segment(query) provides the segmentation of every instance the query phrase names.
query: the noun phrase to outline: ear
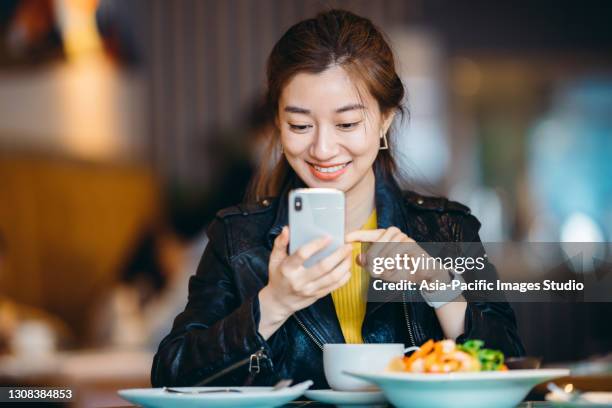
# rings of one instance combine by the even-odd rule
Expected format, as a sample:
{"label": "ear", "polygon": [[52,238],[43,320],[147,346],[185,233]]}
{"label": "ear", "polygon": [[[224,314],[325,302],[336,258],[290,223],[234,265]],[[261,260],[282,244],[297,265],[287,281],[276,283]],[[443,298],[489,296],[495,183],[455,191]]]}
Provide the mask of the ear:
{"label": "ear", "polygon": [[393,109],[383,116],[383,117],[382,129],[384,133],[385,135],[388,131],[392,123],[397,111]]}

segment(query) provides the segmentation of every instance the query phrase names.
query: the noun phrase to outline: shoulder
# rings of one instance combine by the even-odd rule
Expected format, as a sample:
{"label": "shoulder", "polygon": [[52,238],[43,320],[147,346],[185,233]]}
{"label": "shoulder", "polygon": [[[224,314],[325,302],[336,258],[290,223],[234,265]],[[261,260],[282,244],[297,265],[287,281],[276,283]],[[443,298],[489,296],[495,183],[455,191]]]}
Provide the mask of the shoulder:
{"label": "shoulder", "polygon": [[215,217],[209,226],[207,231],[210,244],[226,257],[231,257],[235,255],[251,248],[262,244],[275,219],[278,200],[275,198],[265,198],[255,202],[247,202],[228,207],[218,211]]}
{"label": "shoulder", "polygon": [[269,197],[253,202],[245,202],[219,210],[216,214],[217,219],[230,221],[234,217],[245,217],[268,213],[272,211],[275,207],[277,203],[277,198]]}
{"label": "shoulder", "polygon": [[403,194],[405,204],[418,211],[432,211],[438,213],[444,213],[446,212],[468,215],[472,214],[470,208],[463,204],[456,201],[449,200],[448,198],[444,197],[426,196],[409,190],[402,192]]}
{"label": "shoulder", "polygon": [[469,207],[459,202],[451,200],[445,197],[424,195],[409,190],[402,192],[404,203],[410,213],[415,215],[426,223],[431,225],[433,223],[439,227],[446,229],[450,236],[462,240],[470,240],[476,237],[481,225],[477,218],[472,214]]}

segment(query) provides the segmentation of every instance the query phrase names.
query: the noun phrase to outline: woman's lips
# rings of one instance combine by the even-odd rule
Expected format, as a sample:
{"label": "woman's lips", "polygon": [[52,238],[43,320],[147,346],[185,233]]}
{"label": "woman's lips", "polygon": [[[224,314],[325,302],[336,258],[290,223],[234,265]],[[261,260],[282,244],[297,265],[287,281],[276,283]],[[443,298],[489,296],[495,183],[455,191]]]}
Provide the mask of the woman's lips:
{"label": "woman's lips", "polygon": [[347,169],[351,162],[346,162],[346,163],[330,165],[316,165],[312,163],[308,163],[310,170],[314,177],[324,181],[329,181],[334,180],[341,176]]}

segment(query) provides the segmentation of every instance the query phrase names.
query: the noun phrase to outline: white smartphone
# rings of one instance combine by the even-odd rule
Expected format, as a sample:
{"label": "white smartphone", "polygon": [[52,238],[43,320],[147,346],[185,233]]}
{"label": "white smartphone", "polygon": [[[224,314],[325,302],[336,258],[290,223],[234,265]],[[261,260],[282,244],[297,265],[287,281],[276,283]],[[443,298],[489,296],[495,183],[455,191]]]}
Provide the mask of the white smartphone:
{"label": "white smartphone", "polygon": [[313,240],[327,235],[331,237],[331,242],[322,250],[318,252],[305,261],[304,266],[310,267],[329,255],[344,244],[345,218],[345,197],[342,191],[329,188],[305,188],[292,190],[289,195],[289,223],[290,233],[289,250],[291,254],[305,244]]}

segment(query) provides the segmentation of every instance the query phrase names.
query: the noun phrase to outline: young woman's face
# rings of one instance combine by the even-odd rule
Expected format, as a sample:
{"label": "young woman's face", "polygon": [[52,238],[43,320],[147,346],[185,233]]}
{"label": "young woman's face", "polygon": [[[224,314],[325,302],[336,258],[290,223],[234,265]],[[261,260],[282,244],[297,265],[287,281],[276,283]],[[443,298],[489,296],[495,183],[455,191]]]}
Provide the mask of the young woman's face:
{"label": "young woman's face", "polygon": [[383,119],[377,102],[366,89],[362,89],[358,92],[355,84],[341,67],[334,66],[318,74],[298,73],[284,88],[279,101],[278,125],[284,153],[290,165],[307,186],[335,188],[346,192],[352,189],[372,171],[372,165],[379,151],[381,131],[386,132],[392,118]]}

